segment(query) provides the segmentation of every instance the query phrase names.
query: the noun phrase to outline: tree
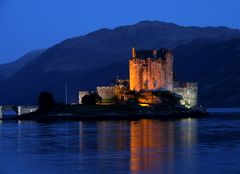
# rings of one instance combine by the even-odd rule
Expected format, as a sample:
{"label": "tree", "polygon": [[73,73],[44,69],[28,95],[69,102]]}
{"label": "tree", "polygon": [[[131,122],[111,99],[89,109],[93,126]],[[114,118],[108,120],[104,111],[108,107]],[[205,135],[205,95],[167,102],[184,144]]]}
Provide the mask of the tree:
{"label": "tree", "polygon": [[95,92],[93,93],[89,93],[91,94],[85,95],[82,99],[82,103],[85,105],[96,105],[97,102],[101,102],[102,100],[102,98]]}
{"label": "tree", "polygon": [[50,92],[41,92],[38,98],[38,103],[39,107],[38,112],[46,112],[53,108],[55,104],[53,96]]}

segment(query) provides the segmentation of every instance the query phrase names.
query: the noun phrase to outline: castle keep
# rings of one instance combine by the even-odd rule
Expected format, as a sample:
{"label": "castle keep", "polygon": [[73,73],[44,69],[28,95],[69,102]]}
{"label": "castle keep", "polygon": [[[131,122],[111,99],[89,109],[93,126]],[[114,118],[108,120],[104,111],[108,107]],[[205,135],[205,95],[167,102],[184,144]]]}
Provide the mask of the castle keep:
{"label": "castle keep", "polygon": [[173,52],[167,49],[151,50],[140,50],[136,51],[135,48],[132,48],[132,57],[129,61],[130,86],[130,90],[139,92],[143,90],[147,91],[156,90],[163,88],[168,89],[166,90],[172,91],[173,89]]}

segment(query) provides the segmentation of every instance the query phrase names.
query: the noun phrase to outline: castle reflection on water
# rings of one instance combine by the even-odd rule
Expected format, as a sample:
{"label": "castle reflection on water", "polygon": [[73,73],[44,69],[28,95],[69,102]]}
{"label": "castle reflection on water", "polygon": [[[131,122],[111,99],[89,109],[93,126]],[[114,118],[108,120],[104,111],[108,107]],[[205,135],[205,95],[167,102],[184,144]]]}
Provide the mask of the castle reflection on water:
{"label": "castle reflection on water", "polygon": [[[182,119],[184,120],[176,121],[145,120],[126,122],[102,122],[97,125],[97,130],[96,134],[97,138],[96,146],[97,152],[102,155],[107,154],[112,157],[115,156],[115,161],[119,166],[119,171],[124,166],[126,166],[126,160],[129,164],[129,170],[134,173],[142,172],[167,171],[167,173],[171,173],[170,169],[174,170],[176,155],[176,147],[181,147],[180,152],[181,158],[185,159],[186,165],[193,165],[193,160],[192,152],[197,142],[197,120],[193,119]],[[109,158],[102,157],[98,165],[109,164]],[[89,125],[80,122],[80,135],[84,134],[84,127]],[[86,141],[80,140],[80,152],[84,152],[84,146]],[[109,151],[113,151],[113,154],[109,154]],[[109,168],[110,166],[104,166]],[[121,154],[119,159],[119,154]]]}
{"label": "castle reflection on water", "polygon": [[[89,122],[68,122],[62,123],[42,124],[34,122],[25,122],[11,123],[3,122],[0,126],[0,155],[5,157],[0,159],[1,164],[0,171],[5,171],[10,173],[19,172],[36,173],[36,169],[40,173],[48,173],[52,171],[62,173],[65,171],[74,173],[78,172],[93,173],[110,173],[116,171],[119,173],[125,173],[130,171],[133,173],[149,173],[161,172],[174,173],[176,169],[180,165],[188,171],[194,166],[195,159],[193,153],[197,143],[198,129],[198,121],[193,119],[185,119],[174,121],[147,120],[129,121],[111,121]],[[14,168],[11,167],[12,161],[15,161]]]}
{"label": "castle reflection on water", "polygon": [[167,121],[155,120],[121,121],[100,121],[78,122],[62,122],[47,124],[32,122],[3,122],[0,126],[0,173],[32,173],[36,174],[49,173],[56,173],[60,174],[71,173],[165,173],[170,174],[181,173],[215,173],[219,174],[234,173],[239,173],[240,135],[240,119],[239,114],[212,115],[212,118],[171,120]]}
{"label": "castle reflection on water", "polygon": [[[164,122],[149,120],[143,120],[137,123],[131,122],[130,151],[131,155],[130,161],[131,171],[147,171],[156,169],[163,168],[167,166],[170,168],[174,165],[174,151],[175,143],[182,143],[186,147],[191,147],[195,145],[196,141],[196,121],[187,119],[188,120],[182,120],[180,123],[188,126],[176,127],[175,122]],[[180,128],[180,130],[177,129]]]}

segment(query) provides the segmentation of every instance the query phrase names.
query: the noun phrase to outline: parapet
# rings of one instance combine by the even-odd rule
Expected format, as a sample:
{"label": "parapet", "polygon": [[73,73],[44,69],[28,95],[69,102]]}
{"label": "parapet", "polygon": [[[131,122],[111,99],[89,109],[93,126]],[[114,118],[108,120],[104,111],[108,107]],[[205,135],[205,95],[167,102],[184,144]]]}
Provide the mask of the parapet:
{"label": "parapet", "polygon": [[133,57],[131,58],[145,59],[149,59],[147,58],[154,59],[164,59],[162,60],[166,59],[166,56],[169,52],[172,56],[173,55],[172,51],[169,49],[164,48],[151,50],[135,50],[135,48],[133,48],[132,53],[133,51],[132,55]]}

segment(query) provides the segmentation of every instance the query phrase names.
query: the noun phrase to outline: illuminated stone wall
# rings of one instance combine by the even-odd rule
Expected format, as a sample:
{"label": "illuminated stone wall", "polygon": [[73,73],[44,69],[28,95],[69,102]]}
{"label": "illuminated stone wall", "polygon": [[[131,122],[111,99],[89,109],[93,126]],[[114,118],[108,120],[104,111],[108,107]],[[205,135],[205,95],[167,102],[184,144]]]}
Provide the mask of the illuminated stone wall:
{"label": "illuminated stone wall", "polygon": [[174,86],[173,91],[174,92],[182,96],[183,98],[183,103],[181,103],[187,106],[192,107],[197,106],[198,100],[198,84],[196,83],[185,83],[182,85],[178,85]]}
{"label": "illuminated stone wall", "polygon": [[100,86],[102,87],[97,87],[97,92],[98,94],[102,99],[104,103],[104,100],[111,100],[113,98],[114,94],[114,88],[111,86]]}
{"label": "illuminated stone wall", "polygon": [[165,57],[155,57],[154,59],[154,51],[156,52],[159,50],[153,50],[153,54],[148,57],[150,58],[143,58],[137,57],[138,55],[137,56],[134,49],[133,51],[133,56],[129,61],[130,86],[130,90],[138,91],[145,90],[156,90],[161,88],[165,88],[171,91],[172,91],[173,87],[173,55],[171,51],[167,51],[163,56]]}

